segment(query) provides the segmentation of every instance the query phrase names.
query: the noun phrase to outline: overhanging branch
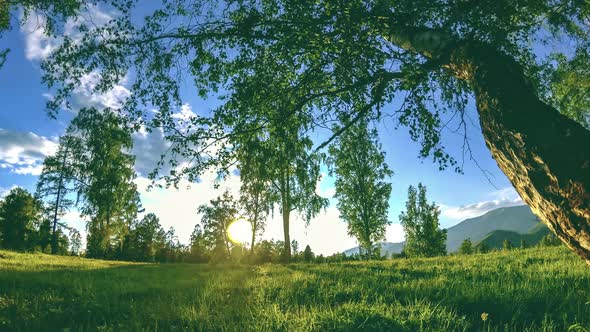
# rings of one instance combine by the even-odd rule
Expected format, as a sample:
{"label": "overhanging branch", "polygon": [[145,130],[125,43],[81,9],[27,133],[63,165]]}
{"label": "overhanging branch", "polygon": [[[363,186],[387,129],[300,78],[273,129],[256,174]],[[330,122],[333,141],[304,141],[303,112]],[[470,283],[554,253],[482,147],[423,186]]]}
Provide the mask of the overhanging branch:
{"label": "overhanging branch", "polygon": [[364,107],[357,113],[355,117],[343,126],[334,132],[332,136],[327,140],[320,144],[314,151],[314,153],[324,148],[330,144],[334,140],[341,135],[352,126],[365,116],[380,100],[373,100],[372,102]]}

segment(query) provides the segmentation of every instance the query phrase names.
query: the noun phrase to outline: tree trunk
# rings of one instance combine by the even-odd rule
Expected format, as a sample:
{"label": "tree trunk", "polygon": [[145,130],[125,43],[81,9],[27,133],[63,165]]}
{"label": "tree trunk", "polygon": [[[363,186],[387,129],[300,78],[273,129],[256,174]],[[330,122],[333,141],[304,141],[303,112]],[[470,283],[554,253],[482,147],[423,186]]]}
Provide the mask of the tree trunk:
{"label": "tree trunk", "polygon": [[63,180],[63,172],[60,176],[60,177],[58,185],[58,189],[54,211],[52,230],[51,253],[55,255],[57,252],[58,239],[57,234],[57,223],[59,207],[61,196],[61,192]]}
{"label": "tree trunk", "polygon": [[254,218],[254,219],[252,222],[252,235],[251,240],[250,255],[252,258],[254,254],[255,240],[256,234],[258,226],[258,204],[255,209]]}
{"label": "tree trunk", "polygon": [[224,221],[223,228],[223,238],[225,247],[227,252],[227,256],[228,260],[231,260],[232,256],[231,255],[231,249],[230,247],[231,241],[229,237],[228,231],[230,224],[231,226],[231,221],[226,223]]}
{"label": "tree trunk", "polygon": [[537,216],[571,249],[590,264],[590,132],[574,121],[566,117],[539,99],[524,73],[523,68],[511,57],[503,54],[492,47],[474,42],[452,40],[450,35],[422,30],[399,34],[392,38],[392,42],[434,59],[455,76],[468,81],[474,91],[484,139],[493,156],[516,190]]}
{"label": "tree trunk", "polygon": [[256,230],[253,226],[252,231],[251,245],[250,250],[250,256],[253,256],[254,254],[254,248],[255,234]]}
{"label": "tree trunk", "polygon": [[290,196],[289,174],[287,171],[284,179],[282,179],[281,185],[282,213],[284,236],[284,240],[283,259],[285,263],[290,262],[291,256],[290,236],[289,229],[291,207]]}
{"label": "tree trunk", "polygon": [[282,215],[284,232],[284,262],[288,263],[290,260],[291,256],[290,235],[289,231],[290,215],[290,210],[289,204],[283,203]]}
{"label": "tree trunk", "polygon": [[57,225],[59,208],[61,201],[64,173],[65,164],[69,146],[67,144],[63,157],[60,172],[58,183],[58,190],[57,192],[55,206],[53,220],[52,230],[51,253],[55,255],[57,252],[58,241],[57,230]]}
{"label": "tree trunk", "polygon": [[574,121],[562,115],[556,110],[540,101],[527,81],[521,68],[511,59],[483,48],[472,52],[487,52],[472,60],[471,83],[475,93],[483,134],[492,155],[523,199],[560,239],[590,264],[590,132]]}

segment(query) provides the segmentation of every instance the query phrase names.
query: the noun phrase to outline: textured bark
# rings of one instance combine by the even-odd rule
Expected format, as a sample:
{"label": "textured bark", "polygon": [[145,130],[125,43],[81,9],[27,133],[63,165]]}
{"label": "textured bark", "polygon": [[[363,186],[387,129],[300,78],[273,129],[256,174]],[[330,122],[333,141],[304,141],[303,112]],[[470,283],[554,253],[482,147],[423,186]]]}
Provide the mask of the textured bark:
{"label": "textured bark", "polygon": [[285,263],[289,262],[291,257],[290,236],[289,226],[290,222],[290,210],[283,210],[282,215],[283,220],[284,240],[284,255],[283,259]]}
{"label": "textured bark", "polygon": [[[283,222],[284,240],[283,256],[282,258],[285,263],[290,262],[291,256],[290,233],[289,227],[290,225],[291,201],[290,190],[290,180],[288,174],[290,173],[285,172],[284,176],[281,180],[281,184],[280,186],[281,190],[282,210],[281,208]],[[288,171],[288,166],[284,168]]]}
{"label": "textured bark", "polygon": [[467,68],[475,95],[484,137],[492,155],[522,198],[550,229],[574,251],[590,264],[590,133],[579,124],[561,114],[556,110],[539,100],[527,81],[522,69],[510,58],[486,48],[466,48],[458,54],[471,61],[461,67]]}
{"label": "textured bark", "polygon": [[396,34],[391,41],[433,59],[456,76],[469,82],[474,92],[484,138],[493,156],[516,190],[537,216],[570,248],[590,264],[590,132],[574,121],[566,117],[539,99],[519,64],[512,58],[503,54],[492,47],[473,42],[455,41],[446,34],[436,36],[436,32],[423,30],[413,33]]}

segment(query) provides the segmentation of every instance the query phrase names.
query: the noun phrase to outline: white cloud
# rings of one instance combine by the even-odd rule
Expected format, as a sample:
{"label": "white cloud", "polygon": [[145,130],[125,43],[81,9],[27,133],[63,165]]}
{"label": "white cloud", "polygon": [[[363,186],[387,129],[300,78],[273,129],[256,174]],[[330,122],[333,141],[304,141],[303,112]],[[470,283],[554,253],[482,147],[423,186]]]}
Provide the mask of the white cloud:
{"label": "white cloud", "polygon": [[83,218],[78,210],[74,209],[64,214],[60,219],[59,222],[68,226],[69,227],[74,228],[80,233],[82,241],[82,248],[86,248],[86,241],[87,233],[86,226],[87,220]]}
{"label": "white cloud", "polygon": [[[33,61],[40,61],[44,60],[59,47],[63,40],[62,38],[49,37],[45,32],[45,27],[47,20],[45,16],[41,14],[32,12],[21,27],[21,31],[25,36],[25,55],[28,60]],[[76,19],[71,18],[67,20],[64,26],[63,34],[71,38],[76,42],[82,38],[83,34],[79,32],[79,27],[83,24],[96,27],[104,26],[112,19],[111,15],[104,12],[96,5],[90,4],[84,8]]]}
{"label": "white cloud", "polygon": [[25,55],[28,60],[44,60],[59,46],[60,41],[54,38],[50,38],[45,34],[44,27],[46,23],[46,19],[44,16],[32,14],[21,27],[21,31],[26,35],[25,46]]}
{"label": "white cloud", "polygon": [[[99,70],[95,70],[82,76],[72,91],[71,97],[69,101],[69,105],[61,104],[62,108],[76,114],[81,108],[94,107],[98,109],[109,108],[116,110],[122,108],[125,102],[131,95],[131,91],[126,88],[127,77],[124,77],[119,83],[114,85],[112,88],[105,92],[98,91],[97,88],[100,82],[101,76]],[[50,101],[54,99],[53,95],[49,93],[42,93],[43,97]]]}
{"label": "white cloud", "polygon": [[13,131],[0,128],[0,167],[9,169],[12,172],[18,174],[26,174],[39,175],[42,169],[42,162],[46,156],[54,154],[57,150],[58,143],[43,136],[39,136],[31,132],[27,132]]}
{"label": "white cloud", "polygon": [[35,165],[29,165],[22,167],[16,168],[12,171],[16,174],[25,175],[39,175],[42,173],[43,167],[42,163],[38,163]]}
{"label": "white cloud", "polygon": [[401,242],[405,241],[405,233],[401,224],[397,223],[392,223],[392,224],[386,227],[386,242],[398,243]]}
{"label": "white cloud", "polygon": [[488,196],[497,200],[521,200],[520,197],[516,191],[513,187],[507,187],[492,192],[488,194]]}
{"label": "white cloud", "polygon": [[452,206],[441,204],[441,214],[442,216],[455,221],[461,221],[465,219],[476,217],[484,214],[489,211],[499,208],[512,206],[523,205],[524,203],[520,197],[512,187],[508,187],[490,193],[489,196],[492,200],[483,201],[461,206]]}
{"label": "white cloud", "polygon": [[[124,86],[126,79],[124,79],[107,92],[100,92],[95,91],[100,79],[100,73],[97,69],[83,76],[72,91],[73,97],[71,101],[71,111],[75,112],[79,109],[85,107],[95,107],[102,108],[106,107],[117,109],[121,107],[123,103],[130,95],[130,91]],[[43,15],[32,13],[21,27],[21,31],[25,36],[25,55],[28,60],[33,61],[43,61],[48,57],[59,47],[64,38],[56,38],[47,36],[44,29],[46,23],[46,19]],[[76,20],[72,19],[68,19],[64,26],[63,34],[71,38],[75,43],[81,39],[83,35],[78,28],[83,24],[94,27],[98,27],[106,25],[112,18],[110,15],[100,10],[98,6],[94,5],[87,5]],[[47,93],[43,93],[44,97],[51,100],[54,97]]]}
{"label": "white cloud", "polygon": [[7,188],[0,187],[0,199],[2,199],[6,197],[12,189],[20,187],[16,185],[12,185],[11,187]]}
{"label": "white cloud", "polygon": [[185,102],[182,106],[181,104],[180,112],[177,112],[172,115],[172,118],[178,119],[178,120],[186,122],[191,120],[192,119],[197,117],[197,114],[194,113],[190,104],[186,103]]}
{"label": "white cloud", "polygon": [[[339,211],[335,206],[331,206],[311,220],[309,226],[306,227],[304,220],[295,213],[291,213],[290,220],[290,234],[291,240],[297,240],[299,246],[299,250],[303,250],[309,244],[313,252],[317,254],[329,255],[335,253],[357,246],[356,240],[348,235],[346,223],[339,219]],[[268,240],[272,239],[279,240],[283,240],[283,233],[282,218],[280,213],[277,208],[273,217],[268,220],[266,229],[263,238]]]}
{"label": "white cloud", "polygon": [[315,193],[319,196],[326,198],[332,198],[335,194],[335,188],[333,184],[334,182],[332,178],[324,172],[322,172],[316,183],[316,188]]}
{"label": "white cloud", "polygon": [[[135,169],[139,175],[145,177],[154,170],[157,164],[161,160],[161,155],[167,152],[171,145],[172,144],[165,139],[161,128],[156,128],[149,132],[144,128],[141,128],[140,131],[133,136],[134,144],[132,153],[136,156],[135,163]],[[170,169],[168,165],[165,165],[160,171],[161,174],[168,174]]]}
{"label": "white cloud", "polygon": [[[139,132],[134,135],[135,145],[133,150],[137,157],[136,162],[136,170],[144,175],[152,171],[163,154],[168,153],[172,144],[166,138],[164,132],[161,128],[155,128],[150,132],[144,127],[140,127]],[[190,120],[200,117],[192,111],[192,106],[188,103],[184,103],[170,116],[174,120],[175,130],[189,136],[199,127],[190,126]],[[217,140],[213,138],[201,139],[198,144],[193,142],[188,142],[186,146],[182,148],[186,151],[199,151],[203,158],[207,158],[216,156],[220,150],[225,147],[226,142],[222,140]],[[175,162],[186,167],[190,166],[185,162],[192,158],[175,154]],[[160,174],[168,174],[170,169],[166,163],[160,170]],[[151,113],[159,113],[158,109],[151,109]],[[173,136],[177,134],[175,133],[165,133]],[[167,156],[169,161],[172,154]],[[182,167],[177,167],[180,172]],[[218,129],[211,129],[212,132]]]}
{"label": "white cloud", "polygon": [[[343,251],[358,246],[358,241],[353,237],[348,234],[347,224],[341,220],[337,207],[333,204],[313,219],[307,227],[302,219],[295,213],[291,213],[290,232],[291,239],[297,240],[300,250],[304,249],[306,245],[310,245],[311,249],[317,254],[329,255]],[[280,214],[276,211],[275,216],[269,221],[265,232],[262,238],[267,239],[283,240],[283,233],[282,220]],[[386,242],[403,242],[405,234],[402,227],[399,223],[395,223],[386,227]]]}
{"label": "white cloud", "polygon": [[124,102],[131,94],[129,90],[122,85],[126,83],[126,78],[122,80],[119,84],[114,85],[113,88],[106,92],[97,94],[96,89],[101,77],[99,71],[95,70],[90,73],[85,75],[81,78],[78,86],[73,91],[79,108],[92,106],[97,107],[107,107],[113,109],[121,108]]}
{"label": "white cloud", "polygon": [[[180,155],[174,155],[170,152],[171,142],[165,138],[164,131],[160,128],[153,128],[150,130],[142,126],[137,133],[133,135],[134,144],[132,154],[136,156],[135,163],[135,169],[140,176],[147,177],[156,167],[158,163],[162,158],[162,155],[165,155],[165,163],[159,168],[159,174],[167,176],[170,172],[170,160],[173,156],[178,164],[178,171],[181,171],[182,167],[188,166],[186,162],[188,159]],[[216,151],[206,151],[204,153],[212,153]]]}

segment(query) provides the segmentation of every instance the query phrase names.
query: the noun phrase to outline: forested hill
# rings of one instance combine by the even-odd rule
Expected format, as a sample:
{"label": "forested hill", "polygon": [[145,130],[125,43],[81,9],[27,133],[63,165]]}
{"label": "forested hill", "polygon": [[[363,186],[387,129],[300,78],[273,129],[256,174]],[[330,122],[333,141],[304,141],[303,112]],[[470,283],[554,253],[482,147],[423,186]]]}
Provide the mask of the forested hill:
{"label": "forested hill", "polygon": [[487,235],[495,231],[509,231],[521,234],[526,234],[533,230],[540,222],[527,205],[506,207],[493,210],[488,212],[481,216],[473,218],[467,219],[456,225],[448,228],[447,235],[447,252],[456,252],[464,239],[470,238],[473,243],[477,243],[484,239]]}
{"label": "forested hill", "polygon": [[552,234],[548,227],[542,223],[538,223],[534,228],[527,233],[519,233],[512,231],[498,230],[491,233],[479,242],[479,245],[483,245],[487,248],[492,249],[498,249],[503,248],[503,243],[506,239],[514,246],[521,246],[523,243],[525,247],[535,245],[542,241],[548,234]]}
{"label": "forested hill", "polygon": [[[502,234],[510,234],[511,238],[532,233],[538,228],[540,223],[536,216],[532,213],[529,207],[525,205],[506,207],[493,210],[474,218],[467,219],[447,229],[447,252],[453,252],[457,251],[463,240],[469,237],[473,243],[477,243],[483,240],[493,233],[498,232],[494,236],[495,239]],[[382,248],[382,255],[390,256],[393,253],[400,253],[403,248],[403,243],[394,243],[386,242],[381,244]],[[342,252],[347,255],[358,253],[358,247],[355,247]]]}

